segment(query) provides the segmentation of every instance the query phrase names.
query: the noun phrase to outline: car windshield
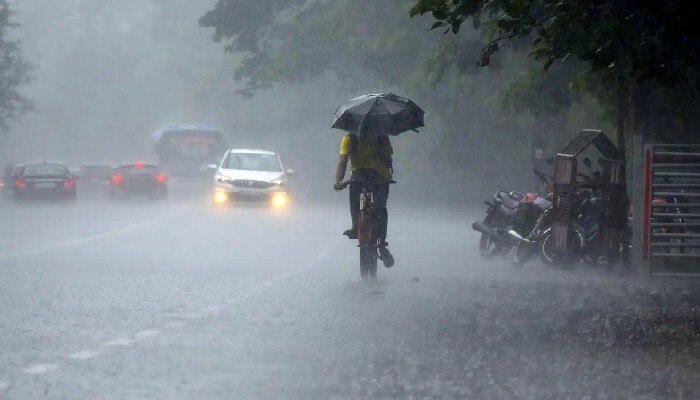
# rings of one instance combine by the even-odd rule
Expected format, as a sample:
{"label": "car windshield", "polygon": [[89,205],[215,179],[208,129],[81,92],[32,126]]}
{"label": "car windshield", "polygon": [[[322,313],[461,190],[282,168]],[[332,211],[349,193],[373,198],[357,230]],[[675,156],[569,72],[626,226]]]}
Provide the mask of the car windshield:
{"label": "car windshield", "polygon": [[276,172],[281,172],[282,170],[279,160],[276,155],[272,154],[248,153],[230,153],[224,165],[224,168],[231,169]]}
{"label": "car windshield", "polygon": [[30,164],[23,167],[20,174],[24,176],[54,175],[68,175],[69,173],[68,168],[64,165],[60,164],[44,163],[39,164]]}

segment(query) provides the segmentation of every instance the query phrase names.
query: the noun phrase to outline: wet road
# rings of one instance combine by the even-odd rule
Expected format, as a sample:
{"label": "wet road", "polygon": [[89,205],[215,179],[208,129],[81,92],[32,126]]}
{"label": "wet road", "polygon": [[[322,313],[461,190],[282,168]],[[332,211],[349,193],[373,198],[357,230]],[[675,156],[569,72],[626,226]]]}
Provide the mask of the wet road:
{"label": "wet road", "polygon": [[134,202],[115,204],[93,200],[70,207],[33,206],[0,208],[0,398],[95,399],[303,399],[402,398],[492,399],[637,398],[700,398],[700,293],[692,286],[673,284],[643,285],[634,280],[596,272],[558,272],[534,265],[519,269],[504,262],[481,262],[473,249],[476,238],[470,228],[470,215],[396,207],[392,211],[390,243],[398,264],[390,270],[380,269],[380,279],[373,284],[359,280],[357,247],[338,235],[346,226],[345,208],[295,207],[286,215],[253,208],[214,210],[204,201]]}

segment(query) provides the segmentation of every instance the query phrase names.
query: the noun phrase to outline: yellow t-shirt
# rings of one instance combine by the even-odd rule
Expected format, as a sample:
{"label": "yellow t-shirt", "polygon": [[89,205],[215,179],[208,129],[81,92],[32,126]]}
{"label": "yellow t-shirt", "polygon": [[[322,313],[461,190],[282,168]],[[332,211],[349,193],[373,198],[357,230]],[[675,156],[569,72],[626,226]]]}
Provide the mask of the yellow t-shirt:
{"label": "yellow t-shirt", "polygon": [[[357,138],[357,154],[350,157],[351,165],[351,170],[362,169],[374,169],[382,177],[386,179],[391,179],[392,175],[389,166],[379,160],[378,153],[380,146],[376,137],[372,136],[367,138]],[[346,134],[341,141],[340,151],[340,155],[351,155],[351,143],[350,134]],[[390,157],[393,153],[393,149],[387,137],[386,144],[382,150]]]}

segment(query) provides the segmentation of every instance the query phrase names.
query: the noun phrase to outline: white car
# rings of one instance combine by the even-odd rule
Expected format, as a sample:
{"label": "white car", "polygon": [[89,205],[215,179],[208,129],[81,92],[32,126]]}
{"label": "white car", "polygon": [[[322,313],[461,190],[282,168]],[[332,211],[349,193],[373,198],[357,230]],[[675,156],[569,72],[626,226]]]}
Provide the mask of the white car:
{"label": "white car", "polygon": [[281,160],[277,154],[270,151],[247,149],[232,149],[227,151],[219,165],[211,164],[209,168],[216,171],[214,175],[214,187],[213,199],[216,204],[224,204],[236,202],[250,202],[267,203],[276,208],[286,207],[288,203],[289,177],[295,173],[290,169],[285,170]]}

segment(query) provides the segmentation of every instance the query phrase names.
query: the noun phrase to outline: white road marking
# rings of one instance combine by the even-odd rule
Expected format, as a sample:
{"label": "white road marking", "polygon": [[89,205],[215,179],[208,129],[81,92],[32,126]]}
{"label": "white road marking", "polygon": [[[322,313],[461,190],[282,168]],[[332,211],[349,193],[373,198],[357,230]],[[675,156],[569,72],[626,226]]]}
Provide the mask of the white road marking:
{"label": "white road marking", "polygon": [[142,228],[157,224],[181,214],[186,210],[184,208],[169,213],[162,216],[134,224],[128,225],[123,227],[98,234],[66,241],[66,242],[51,244],[43,248],[22,250],[0,254],[0,260],[26,256],[31,256],[46,253],[54,250],[73,247],[116,236],[131,232]]}
{"label": "white road marking", "polygon": [[105,342],[105,346],[116,347],[124,347],[129,346],[134,343],[134,340],[126,338],[117,338],[119,339],[114,339],[106,343]]}
{"label": "white road marking", "polygon": [[163,325],[167,328],[176,328],[181,327],[185,325],[185,322],[181,321],[171,321],[166,323]]}
{"label": "white road marking", "polygon": [[189,320],[193,320],[202,318],[204,316],[200,313],[185,313],[187,314],[183,314],[178,318],[180,319]]}
{"label": "white road marking", "polygon": [[161,333],[159,330],[145,330],[143,331],[138,332],[133,336],[140,339],[153,337]]}
{"label": "white road marking", "polygon": [[[175,213],[165,217],[152,220],[86,238],[78,239],[39,250],[0,255],[0,259],[44,253],[54,249],[73,246],[128,232],[146,226],[151,225],[176,215]],[[248,299],[258,294],[271,286],[276,282],[302,273],[319,266],[313,265],[290,273],[284,274],[263,282],[261,286],[226,302],[227,305],[235,305],[238,301]],[[59,369],[59,364],[37,364],[22,370],[27,374],[37,375],[44,374]],[[135,343],[135,339],[123,338],[118,338],[107,342],[103,345],[111,347],[126,347]],[[102,352],[85,350],[69,355],[68,359],[83,360],[95,357]],[[161,331],[153,329],[138,332],[133,336],[138,339],[145,339],[159,335]],[[325,249],[318,254],[313,264],[318,264],[327,257],[335,245]],[[180,319],[197,319],[205,316],[200,313],[181,314]],[[215,313],[222,310],[224,306],[210,306],[203,309],[203,313]],[[166,327],[180,327],[186,324],[182,321],[170,321],[165,324]],[[10,384],[0,380],[0,391],[9,388]],[[336,245],[340,244],[339,240]]]}
{"label": "white road marking", "polygon": [[209,306],[202,309],[202,312],[207,313],[217,313],[221,311],[222,310],[222,306]]}
{"label": "white road marking", "polygon": [[50,372],[55,370],[59,368],[59,365],[53,364],[37,364],[24,369],[25,373],[34,375],[38,375]]}
{"label": "white road marking", "polygon": [[84,360],[92,358],[100,354],[100,352],[96,351],[85,350],[69,355],[68,358],[78,360]]}

